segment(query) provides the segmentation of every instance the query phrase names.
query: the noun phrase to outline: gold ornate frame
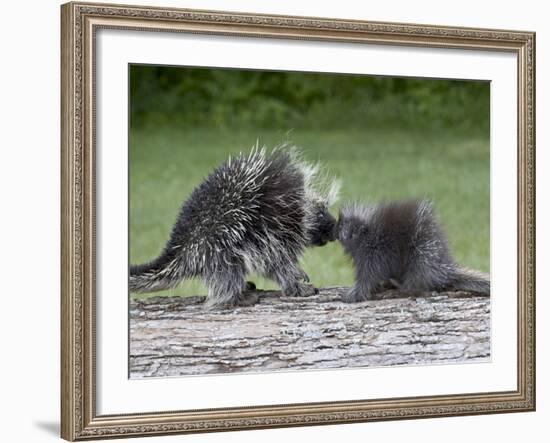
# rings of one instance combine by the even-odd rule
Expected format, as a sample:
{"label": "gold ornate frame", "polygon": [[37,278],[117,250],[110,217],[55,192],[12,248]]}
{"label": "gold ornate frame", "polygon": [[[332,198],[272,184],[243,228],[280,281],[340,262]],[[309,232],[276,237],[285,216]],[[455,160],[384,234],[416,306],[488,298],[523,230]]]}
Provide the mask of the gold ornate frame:
{"label": "gold ornate frame", "polygon": [[[98,4],[70,3],[61,6],[62,144],[62,201],[61,402],[61,436],[68,440],[248,429],[479,414],[535,410],[535,33],[510,31],[295,17]],[[105,28],[315,40],[506,51],[516,54],[518,62],[518,267],[518,378],[516,391],[376,400],[349,401],[151,413],[97,416],[95,405],[95,246],[94,93],[94,35],[98,28]]]}

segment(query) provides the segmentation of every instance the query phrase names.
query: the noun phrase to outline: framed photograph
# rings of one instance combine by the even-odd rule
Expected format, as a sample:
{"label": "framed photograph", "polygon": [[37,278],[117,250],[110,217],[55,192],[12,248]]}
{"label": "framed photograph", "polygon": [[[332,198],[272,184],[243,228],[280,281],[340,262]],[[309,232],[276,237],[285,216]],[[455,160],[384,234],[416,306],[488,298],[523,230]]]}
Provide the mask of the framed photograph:
{"label": "framed photograph", "polygon": [[72,2],[62,5],[62,306],[61,435],[68,440],[188,433],[526,411],[535,410],[535,35],[531,32],[250,14]]}

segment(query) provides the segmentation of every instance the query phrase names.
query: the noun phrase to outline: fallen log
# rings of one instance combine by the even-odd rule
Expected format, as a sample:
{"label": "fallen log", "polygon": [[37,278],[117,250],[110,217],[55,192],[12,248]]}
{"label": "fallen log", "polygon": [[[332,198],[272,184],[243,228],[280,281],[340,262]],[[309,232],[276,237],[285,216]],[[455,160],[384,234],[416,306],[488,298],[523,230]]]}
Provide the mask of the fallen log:
{"label": "fallen log", "polygon": [[317,295],[302,298],[284,297],[277,291],[259,291],[260,303],[250,307],[205,310],[201,304],[205,297],[156,297],[134,300],[130,304],[130,378],[136,378],[243,372],[258,372],[282,369],[291,370],[429,364],[488,361],[490,357],[490,298],[479,294],[459,292],[405,294],[395,290],[389,290],[378,295],[376,300],[347,305],[339,300],[346,287],[322,288]]}

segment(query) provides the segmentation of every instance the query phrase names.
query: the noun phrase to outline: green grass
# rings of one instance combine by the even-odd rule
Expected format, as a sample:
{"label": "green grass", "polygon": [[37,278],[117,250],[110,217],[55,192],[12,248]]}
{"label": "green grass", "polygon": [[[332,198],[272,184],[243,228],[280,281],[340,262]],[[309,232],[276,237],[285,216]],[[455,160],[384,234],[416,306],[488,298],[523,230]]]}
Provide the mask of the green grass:
{"label": "green grass", "polygon": [[[296,131],[291,133],[291,140],[301,147],[307,158],[313,161],[320,160],[336,176],[341,178],[343,184],[340,203],[349,199],[369,203],[401,198],[426,197],[434,201],[440,219],[448,234],[454,254],[461,264],[484,271],[489,271],[489,139],[485,134],[467,132],[459,129],[424,131],[379,128],[366,130],[316,131]],[[286,139],[284,132],[246,130],[231,132],[202,129],[186,130],[167,127],[135,127],[131,133],[130,156],[130,263],[139,263],[153,259],[163,248],[182,202],[187,199],[194,187],[217,165],[236,152],[249,150],[256,140],[270,147]],[[303,268],[316,286],[351,285],[353,281],[352,265],[337,242],[324,247],[309,249],[302,259]],[[206,290],[200,281],[190,280],[174,289],[157,293],[154,295],[192,295],[205,294]],[[263,288],[275,288],[274,283],[255,277],[250,278]],[[337,215],[337,205],[331,210]]]}

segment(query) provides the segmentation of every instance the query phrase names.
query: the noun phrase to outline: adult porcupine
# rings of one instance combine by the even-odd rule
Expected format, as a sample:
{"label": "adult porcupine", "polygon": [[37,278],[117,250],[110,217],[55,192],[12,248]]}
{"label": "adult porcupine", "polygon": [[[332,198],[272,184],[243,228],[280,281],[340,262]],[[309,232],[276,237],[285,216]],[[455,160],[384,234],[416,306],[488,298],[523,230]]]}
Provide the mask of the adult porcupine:
{"label": "adult porcupine", "polygon": [[445,235],[434,214],[433,205],[430,201],[421,201],[411,200],[371,206],[363,206],[356,204],[349,204],[342,209],[335,229],[336,235],[347,253],[353,258],[356,274],[356,284],[342,299],[347,302],[354,302],[371,299],[376,291],[386,283],[390,283],[405,291],[455,291],[459,290],[489,294],[490,284],[488,276],[479,272],[460,267],[453,258]]}
{"label": "adult porcupine", "polygon": [[307,275],[298,267],[297,260],[307,245],[323,245],[333,239],[335,219],[328,211],[328,206],[337,193],[337,183],[319,180],[319,167],[301,161],[295,148],[283,145],[268,153],[265,148],[254,147],[249,154],[241,154],[231,158],[213,171],[192,193],[181,209],[166,245],[159,257],[149,263],[130,267],[130,292],[149,292],[175,287],[183,278],[202,277],[208,289],[206,305],[247,305],[257,301],[247,290],[246,275],[253,271],[277,282],[285,295],[294,296],[311,295],[316,291],[314,287],[301,281],[309,282]]}

